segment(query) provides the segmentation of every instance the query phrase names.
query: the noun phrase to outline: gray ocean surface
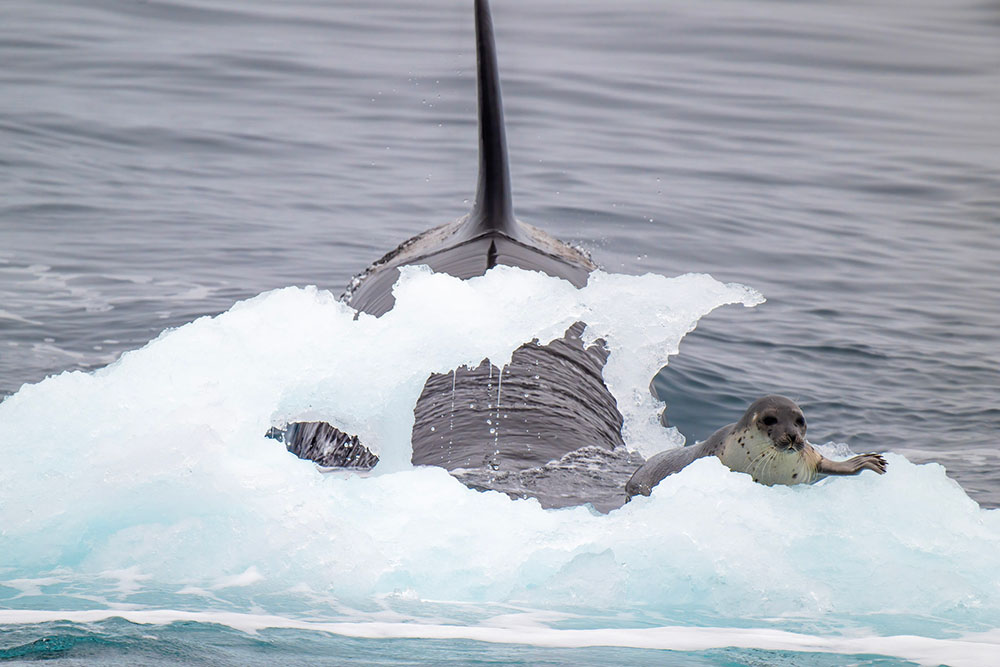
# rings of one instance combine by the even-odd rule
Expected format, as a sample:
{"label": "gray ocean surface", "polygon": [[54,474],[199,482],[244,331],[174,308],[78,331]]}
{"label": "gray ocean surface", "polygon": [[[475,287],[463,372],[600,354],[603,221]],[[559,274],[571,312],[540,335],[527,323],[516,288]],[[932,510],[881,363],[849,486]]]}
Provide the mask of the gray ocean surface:
{"label": "gray ocean surface", "polygon": [[[810,440],[847,442],[857,451],[894,451],[916,462],[937,461],[984,507],[1000,507],[1000,4],[994,0],[905,0],[806,2],[735,0],[707,3],[495,0],[494,8],[517,217],[585,250],[608,272],[677,274],[696,271],[754,286],[769,300],[755,309],[724,308],[705,318],[655,380],[671,422],[693,442],[736,418],[753,398],[772,391],[798,399],[810,422]],[[275,287],[314,284],[339,294],[352,276],[407,237],[465,214],[475,189],[477,159],[472,2],[414,0],[325,2],[44,0],[0,4],[0,397],[63,370],[100,368],[170,328]]]}

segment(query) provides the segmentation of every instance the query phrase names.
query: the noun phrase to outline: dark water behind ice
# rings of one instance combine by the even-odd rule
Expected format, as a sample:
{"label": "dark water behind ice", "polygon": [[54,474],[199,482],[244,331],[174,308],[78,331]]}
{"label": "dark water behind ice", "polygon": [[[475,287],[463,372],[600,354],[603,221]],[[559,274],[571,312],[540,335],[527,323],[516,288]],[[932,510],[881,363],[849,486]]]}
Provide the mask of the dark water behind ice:
{"label": "dark water behind ice", "polygon": [[[675,274],[692,271],[753,285],[770,300],[754,310],[730,308],[707,317],[657,381],[674,424],[694,439],[735,418],[752,397],[775,390],[800,400],[810,421],[812,441],[845,440],[858,450],[893,450],[918,461],[939,460],[984,507],[1000,503],[1000,3],[932,0],[869,3],[703,2],[494,2],[518,217],[585,248],[610,272]],[[412,234],[464,214],[474,187],[476,156],[471,3],[439,0],[380,2],[87,2],[6,3],[0,18],[0,396],[62,370],[103,366],[166,328],[227,309],[234,301],[287,284],[316,284],[339,292],[353,274]]]}

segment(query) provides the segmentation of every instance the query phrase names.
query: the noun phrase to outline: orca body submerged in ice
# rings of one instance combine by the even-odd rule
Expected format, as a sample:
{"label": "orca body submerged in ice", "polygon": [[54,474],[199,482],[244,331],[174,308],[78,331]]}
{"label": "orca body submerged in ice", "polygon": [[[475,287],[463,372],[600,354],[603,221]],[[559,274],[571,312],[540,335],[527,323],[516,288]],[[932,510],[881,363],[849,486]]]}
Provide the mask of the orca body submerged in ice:
{"label": "orca body submerged in ice", "polygon": [[[578,322],[560,339],[545,346],[526,344],[515,352],[511,363],[501,371],[485,362],[477,368],[430,376],[416,405],[412,441],[414,465],[441,465],[471,487],[496,489],[517,496],[534,496],[549,508],[590,502],[605,510],[624,502],[620,489],[637,464],[629,459],[621,435],[622,417],[601,376],[607,353],[601,344],[585,348],[580,338],[584,325]],[[422,232],[382,257],[354,280],[342,299],[359,311],[381,316],[393,307],[392,287],[402,265],[421,264],[463,279],[481,275],[499,263],[563,278],[581,288],[595,266],[584,253],[514,218],[500,88],[492,21],[487,0],[475,0],[479,134],[479,176],[474,208],[463,219]],[[371,467],[378,459],[354,438],[322,422],[290,424],[282,438],[293,453],[326,466]],[[603,475],[589,474],[589,489],[580,484],[579,470],[597,463]],[[595,486],[606,491],[594,497]]]}

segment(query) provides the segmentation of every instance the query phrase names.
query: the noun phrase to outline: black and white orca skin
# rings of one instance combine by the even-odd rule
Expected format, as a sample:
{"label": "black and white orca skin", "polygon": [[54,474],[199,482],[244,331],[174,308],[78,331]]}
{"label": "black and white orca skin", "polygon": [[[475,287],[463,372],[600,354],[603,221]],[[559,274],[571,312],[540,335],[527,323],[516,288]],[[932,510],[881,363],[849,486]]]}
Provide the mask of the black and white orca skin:
{"label": "black and white orca skin", "polygon": [[484,0],[475,0],[479,126],[479,177],[474,206],[470,213],[459,220],[430,229],[406,241],[377,261],[356,279],[345,295],[347,302],[359,311],[379,315],[389,310],[393,303],[391,289],[398,277],[397,267],[409,264],[426,264],[437,272],[444,272],[462,279],[480,275],[497,264],[505,264],[564,278],[579,287],[586,284],[590,271],[597,268],[584,253],[535,228],[519,222],[514,218],[498,68],[492,21],[488,3]]}
{"label": "black and white orca skin", "polygon": [[[503,372],[485,362],[476,369],[462,369],[446,375],[431,375],[416,405],[412,441],[412,464],[442,466],[474,488],[494,488],[517,496],[536,496],[547,508],[586,502],[568,488],[574,484],[545,484],[547,463],[552,470],[583,452],[615,452],[615,458],[625,451],[621,435],[622,417],[601,376],[607,353],[600,344],[585,348],[580,338],[584,324],[578,323],[550,345],[526,344],[517,350]],[[463,279],[481,275],[498,263],[558,276],[581,288],[596,265],[584,253],[531,226],[519,222],[514,217],[497,60],[491,16],[487,0],[475,0],[479,129],[479,175],[475,203],[470,213],[459,220],[430,229],[400,244],[356,277],[342,298],[356,310],[378,316],[390,310],[394,304],[391,288],[399,276],[398,267],[418,263]],[[376,457],[362,450],[364,444],[326,424],[292,424],[283,435],[289,450],[326,466],[370,467]],[[499,390],[503,408],[498,416],[496,408]],[[634,464],[622,466],[623,471],[634,469]]]}

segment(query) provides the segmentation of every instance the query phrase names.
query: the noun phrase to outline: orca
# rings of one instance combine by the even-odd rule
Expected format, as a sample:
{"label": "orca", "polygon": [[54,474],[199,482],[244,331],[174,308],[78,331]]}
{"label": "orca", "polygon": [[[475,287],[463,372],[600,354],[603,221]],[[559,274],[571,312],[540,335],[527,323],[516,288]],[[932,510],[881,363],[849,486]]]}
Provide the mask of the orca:
{"label": "orca", "polygon": [[[602,371],[608,353],[600,342],[588,347],[581,340],[584,323],[577,323],[549,345],[529,343],[515,351],[511,363],[501,370],[485,361],[477,368],[430,375],[414,410],[415,421],[412,433],[412,464],[443,466],[472,488],[502,490],[515,497],[537,497],[546,508],[588,503],[605,510],[624,503],[623,484],[637,465],[627,452],[621,436],[622,418],[615,400],[603,382]],[[469,213],[458,220],[432,228],[405,241],[357,275],[341,298],[356,310],[378,316],[393,308],[392,288],[403,265],[421,265],[467,280],[499,264],[543,272],[582,287],[596,266],[585,253],[514,217],[497,56],[492,19],[487,0],[475,0],[478,108],[479,170],[474,205]],[[371,468],[378,458],[354,437],[322,422],[295,423],[275,434],[295,454],[324,466]],[[596,499],[579,487],[576,470],[593,462],[619,471],[604,483],[607,493]]]}
{"label": "orca", "polygon": [[478,276],[499,263],[562,277],[580,288],[586,283],[590,272],[596,267],[584,253],[554,238],[538,229],[517,221],[514,216],[498,66],[493,27],[488,1],[475,0],[479,133],[479,167],[478,184],[472,212],[457,221],[433,228],[406,241],[377,261],[356,279],[346,295],[348,304],[361,311],[379,316],[391,308],[393,300],[391,289],[398,277],[398,267],[407,264],[426,264],[434,270],[462,278]]}

